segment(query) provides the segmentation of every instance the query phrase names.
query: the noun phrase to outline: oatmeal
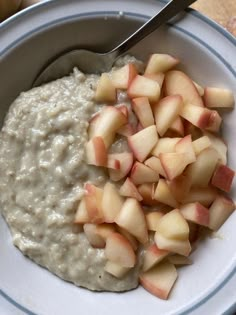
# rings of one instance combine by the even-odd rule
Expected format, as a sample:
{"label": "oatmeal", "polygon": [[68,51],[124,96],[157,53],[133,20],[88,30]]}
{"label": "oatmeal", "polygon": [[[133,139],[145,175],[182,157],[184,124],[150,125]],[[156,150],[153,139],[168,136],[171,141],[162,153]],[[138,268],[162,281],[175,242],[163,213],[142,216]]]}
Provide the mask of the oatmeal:
{"label": "oatmeal", "polygon": [[[99,185],[104,184],[106,177],[105,172],[85,163],[84,148],[85,144],[88,139],[87,131],[89,118],[99,109],[93,100],[96,83],[99,78],[95,75],[86,76],[76,69],[72,75],[21,94],[11,106],[0,135],[1,144],[0,151],[0,172],[2,180],[0,184],[1,202],[1,210],[11,230],[14,244],[26,255],[39,264],[45,267],[60,277],[81,286],[94,290],[104,290],[121,291],[135,288],[138,283],[137,268],[128,273],[123,279],[119,280],[104,271],[105,258],[103,249],[96,249],[92,248],[78,226],[73,223],[75,212],[84,191],[83,187],[85,182],[89,181]],[[124,93],[119,96],[123,102],[125,98]]]}

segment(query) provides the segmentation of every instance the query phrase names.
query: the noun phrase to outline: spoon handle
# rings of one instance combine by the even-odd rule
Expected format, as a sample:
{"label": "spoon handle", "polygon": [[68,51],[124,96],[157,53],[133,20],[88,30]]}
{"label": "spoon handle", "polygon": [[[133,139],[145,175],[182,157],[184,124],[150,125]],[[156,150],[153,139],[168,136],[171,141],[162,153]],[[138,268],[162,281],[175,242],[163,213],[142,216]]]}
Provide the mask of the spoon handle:
{"label": "spoon handle", "polygon": [[160,11],[153,17],[149,20],[134,33],[124,41],[112,50],[112,51],[116,58],[120,56],[126,52],[136,44],[144,38],[155,30],[160,26],[165,23],[172,18],[185,9],[191,4],[195,2],[197,0],[171,0],[170,2],[166,4],[164,8]]}

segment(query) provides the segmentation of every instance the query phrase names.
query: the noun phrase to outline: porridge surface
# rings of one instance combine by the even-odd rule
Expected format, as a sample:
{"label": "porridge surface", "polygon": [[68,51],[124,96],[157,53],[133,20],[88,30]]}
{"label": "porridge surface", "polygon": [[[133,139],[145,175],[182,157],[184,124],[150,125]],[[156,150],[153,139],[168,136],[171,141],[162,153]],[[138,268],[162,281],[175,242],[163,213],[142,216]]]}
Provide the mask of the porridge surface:
{"label": "porridge surface", "polygon": [[[98,76],[94,75],[86,76],[76,69],[71,75],[21,94],[11,106],[0,134],[0,174],[1,178],[0,187],[1,200],[0,202],[1,210],[11,230],[14,244],[26,255],[39,264],[64,279],[93,290],[103,290],[120,291],[135,288],[138,284],[138,266],[129,272],[123,279],[117,279],[105,272],[104,267],[106,261],[103,249],[95,249],[90,246],[80,227],[73,224],[74,217],[78,204],[84,193],[83,187],[85,182],[89,181],[97,185],[104,185],[106,174],[102,169],[86,165],[84,153],[84,146],[87,139],[88,122],[92,114],[100,109],[93,101],[94,92]],[[120,101],[124,103],[126,97],[121,92]]]}

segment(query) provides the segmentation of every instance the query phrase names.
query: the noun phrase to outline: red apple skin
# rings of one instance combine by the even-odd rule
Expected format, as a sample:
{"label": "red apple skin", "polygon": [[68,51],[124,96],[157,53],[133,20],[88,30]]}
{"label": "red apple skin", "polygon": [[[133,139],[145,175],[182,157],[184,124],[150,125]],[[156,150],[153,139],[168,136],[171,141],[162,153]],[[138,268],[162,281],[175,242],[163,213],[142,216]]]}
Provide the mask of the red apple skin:
{"label": "red apple skin", "polygon": [[235,175],[235,172],[231,169],[225,165],[221,164],[219,164],[216,169],[213,175],[211,182],[212,185],[226,192],[230,192],[232,185],[233,180]]}
{"label": "red apple skin", "polygon": [[[208,226],[209,224],[209,210],[201,204],[198,202],[194,203],[192,203],[184,205],[180,207],[180,210],[185,219],[200,225],[204,226]],[[188,207],[191,212],[192,213],[188,213]],[[191,211],[190,209],[191,207]]]}

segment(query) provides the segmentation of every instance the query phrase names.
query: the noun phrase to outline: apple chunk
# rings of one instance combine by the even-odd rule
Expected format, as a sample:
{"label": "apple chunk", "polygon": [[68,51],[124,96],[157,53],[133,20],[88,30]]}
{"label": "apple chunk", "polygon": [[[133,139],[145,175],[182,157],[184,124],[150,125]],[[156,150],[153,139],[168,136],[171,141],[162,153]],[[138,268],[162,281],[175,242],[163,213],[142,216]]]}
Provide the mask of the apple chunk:
{"label": "apple chunk", "polygon": [[187,158],[188,162],[188,164],[190,164],[196,161],[196,157],[193,146],[191,135],[187,135],[179,141],[177,143],[175,146],[175,149],[177,153],[184,153]]}
{"label": "apple chunk", "polygon": [[142,286],[148,291],[152,294],[160,298],[165,300],[167,299],[174,284],[177,278],[177,273],[176,269],[174,265],[167,261],[164,261],[159,264],[153,268],[141,274],[139,279]]}
{"label": "apple chunk", "polygon": [[187,265],[191,265],[192,263],[192,261],[187,257],[176,254],[174,255],[172,255],[168,257],[169,262],[173,263],[173,264],[178,266],[181,265],[179,266]]}
{"label": "apple chunk", "polygon": [[235,209],[235,203],[230,198],[226,197],[223,195],[219,195],[212,204],[210,208],[209,209],[210,218],[209,223],[209,228],[215,231],[219,229],[224,223],[227,219],[232,213]]}
{"label": "apple chunk", "polygon": [[[182,199],[182,203],[186,204],[187,203],[199,202],[200,203],[206,207],[210,206],[217,196],[218,192],[215,188],[209,186],[207,187],[192,187],[188,193]],[[190,180],[191,182],[191,177]]]}
{"label": "apple chunk", "polygon": [[160,202],[175,208],[178,207],[178,203],[174,197],[166,181],[167,180],[161,179],[160,178],[153,196],[153,198]]}
{"label": "apple chunk", "polygon": [[148,236],[147,225],[144,213],[139,203],[136,199],[132,198],[127,198],[123,205],[123,206],[115,221],[117,225],[126,230],[138,239],[140,243],[144,244],[148,241]]}
{"label": "apple chunk", "polygon": [[168,183],[170,190],[175,198],[178,202],[182,203],[185,197],[186,198],[188,196],[191,186],[191,179],[190,179],[186,176],[183,174],[182,174],[170,181]]}
{"label": "apple chunk", "polygon": [[124,202],[123,198],[119,195],[119,193],[113,184],[107,182],[104,187],[103,191],[102,206],[102,210],[104,218],[105,223],[113,223],[116,217],[119,213],[122,207]]}
{"label": "apple chunk", "polygon": [[127,176],[131,169],[133,164],[133,154],[129,152],[125,152],[121,153],[118,153],[108,154],[108,167],[109,165],[109,164],[119,163],[119,169],[115,169],[109,168],[108,172],[109,172],[110,179],[113,181],[118,181]]}
{"label": "apple chunk", "polygon": [[151,103],[156,102],[159,100],[160,94],[160,88],[159,83],[155,81],[140,75],[137,75],[132,82],[128,89],[128,94],[129,98],[145,97],[149,98],[148,99]]}
{"label": "apple chunk", "polygon": [[143,183],[145,184],[141,184],[137,187],[139,192],[143,199],[141,204],[153,206],[154,205],[158,205],[159,203],[158,201],[153,199],[153,194],[155,190],[155,183]]}
{"label": "apple chunk", "polygon": [[201,137],[192,142],[193,148],[196,155],[197,155],[205,149],[209,148],[211,146],[211,142],[209,138],[210,137],[204,136]]}
{"label": "apple chunk", "polygon": [[134,98],[132,101],[132,108],[140,122],[143,128],[145,128],[154,125],[154,119],[151,107],[147,97],[140,97],[138,98]]}
{"label": "apple chunk", "polygon": [[108,74],[107,73],[103,73],[99,79],[96,90],[95,95],[95,100],[98,102],[115,102],[116,98],[116,91],[115,87],[112,82]]}
{"label": "apple chunk", "polygon": [[208,127],[212,117],[212,111],[209,110],[209,109],[202,107],[201,107],[188,103],[184,105],[179,115],[188,121],[195,126],[201,129],[205,129]]}
{"label": "apple chunk", "polygon": [[159,54],[155,53],[157,54],[152,54],[149,59],[145,70],[145,74],[155,74],[161,72],[165,72],[176,66],[179,62],[179,60],[175,58],[170,55],[166,54]]}
{"label": "apple chunk", "polygon": [[155,171],[162,176],[166,178],[166,174],[162,166],[160,159],[154,156],[151,157],[144,162],[144,164]]}
{"label": "apple chunk", "polygon": [[123,278],[131,268],[122,266],[118,264],[111,261],[107,261],[105,265],[104,270],[108,273],[119,279]]}
{"label": "apple chunk", "polygon": [[127,118],[122,112],[122,111],[117,108],[113,106],[105,106],[100,113],[96,123],[93,129],[93,137],[97,137],[98,136],[102,137],[107,148],[111,145],[114,139],[116,131],[122,126],[127,123]]}
{"label": "apple chunk", "polygon": [[169,254],[169,252],[164,250],[160,250],[156,245],[157,244],[153,244],[149,246],[144,254],[143,261],[143,271],[146,271],[158,264],[161,261]]}
{"label": "apple chunk", "polygon": [[234,106],[234,97],[232,91],[231,91],[227,89],[212,87],[206,87],[204,93],[204,100],[206,107],[211,108],[233,108]]}
{"label": "apple chunk", "polygon": [[101,166],[105,167],[107,164],[107,152],[105,144],[102,137],[94,137],[88,142],[87,143],[85,147],[86,155],[86,160],[88,164],[97,166]]}
{"label": "apple chunk", "polygon": [[102,207],[103,189],[97,187],[91,184],[87,183],[85,185],[85,194],[84,198],[86,207],[90,222],[93,223],[99,224],[104,222]]}
{"label": "apple chunk", "polygon": [[162,234],[165,237],[169,239],[185,240],[188,239],[189,235],[189,227],[187,222],[184,217],[178,209],[175,209],[170,212],[166,214],[158,221],[156,229],[158,233]]}
{"label": "apple chunk", "polygon": [[83,225],[84,231],[84,232],[91,246],[93,246],[95,248],[104,248],[106,243],[104,239],[104,238],[97,234],[96,225],[94,224],[87,223]]}
{"label": "apple chunk", "polygon": [[81,224],[88,223],[90,220],[86,207],[85,199],[83,197],[82,200],[81,200],[77,209],[74,221],[74,223]]}
{"label": "apple chunk", "polygon": [[227,151],[228,149],[226,144],[224,140],[216,135],[212,133],[204,131],[204,135],[208,137],[211,143],[211,146],[218,152],[219,158],[219,162],[223,164],[227,164]]}
{"label": "apple chunk", "polygon": [[114,70],[111,75],[111,80],[115,88],[120,89],[128,89],[132,81],[138,73],[136,68],[134,64],[130,63],[117,70]]}
{"label": "apple chunk", "polygon": [[106,243],[105,250],[105,255],[108,260],[115,263],[120,265],[123,267],[131,268],[135,266],[136,260],[136,256],[132,247],[130,243],[125,237],[118,233],[113,233],[108,236]]}
{"label": "apple chunk", "polygon": [[172,180],[183,173],[184,170],[189,163],[189,156],[188,154],[180,153],[161,153],[159,156],[161,163],[166,175],[169,180]]}
{"label": "apple chunk", "polygon": [[208,226],[209,224],[209,210],[198,202],[194,202],[196,203],[191,203],[183,205],[180,207],[180,211],[184,218],[187,220],[203,226]]}
{"label": "apple chunk", "polygon": [[156,145],[153,149],[151,153],[153,155],[157,157],[159,157],[160,153],[168,153],[175,152],[175,146],[178,141],[182,139],[183,138],[175,137],[177,138],[164,137],[159,139]]}
{"label": "apple chunk", "polygon": [[211,184],[216,187],[226,192],[230,192],[232,185],[233,180],[235,175],[235,172],[231,169],[225,165],[221,164],[218,164],[211,180]]}
{"label": "apple chunk", "polygon": [[191,251],[191,245],[189,241],[190,240],[185,239],[187,240],[170,239],[162,235],[161,233],[157,232],[156,232],[154,237],[155,241],[156,244],[159,249],[165,250],[185,256],[189,256],[189,255]]}
{"label": "apple chunk", "polygon": [[157,231],[157,225],[160,220],[163,217],[163,213],[158,211],[151,211],[146,214],[146,217],[147,227],[149,231]]}
{"label": "apple chunk", "polygon": [[167,72],[165,76],[164,86],[165,94],[168,95],[175,95],[177,94],[182,96],[184,103],[190,103],[197,106],[203,107],[203,102],[195,86],[190,78],[184,73],[180,71],[174,70]]}
{"label": "apple chunk", "polygon": [[183,100],[181,96],[177,95],[172,95],[174,96],[168,96],[164,98],[161,99],[158,103],[154,104],[153,109],[157,130],[160,136],[163,136],[168,129],[179,115],[183,105]]}
{"label": "apple chunk", "polygon": [[137,162],[135,162],[131,171],[131,173],[130,177],[132,181],[135,185],[140,185],[140,184],[157,182],[159,179],[159,174],[155,171],[147,166],[141,163]]}
{"label": "apple chunk", "polygon": [[139,162],[143,162],[147,157],[150,153],[156,144],[158,140],[158,137],[156,128],[154,125],[148,127],[129,137],[128,138],[128,142],[129,146],[133,152],[134,156],[138,159]]}
{"label": "apple chunk", "polygon": [[188,166],[187,170],[186,171],[186,176],[191,180],[192,186],[199,187],[207,187],[215,170],[219,158],[218,153],[214,149],[210,147],[202,151],[197,157],[196,162],[195,162]]}
{"label": "apple chunk", "polygon": [[131,197],[137,199],[139,201],[141,201],[143,199],[138,190],[134,184],[129,177],[127,177],[125,182],[124,183],[120,188],[119,193],[120,191],[120,195],[127,197]]}

